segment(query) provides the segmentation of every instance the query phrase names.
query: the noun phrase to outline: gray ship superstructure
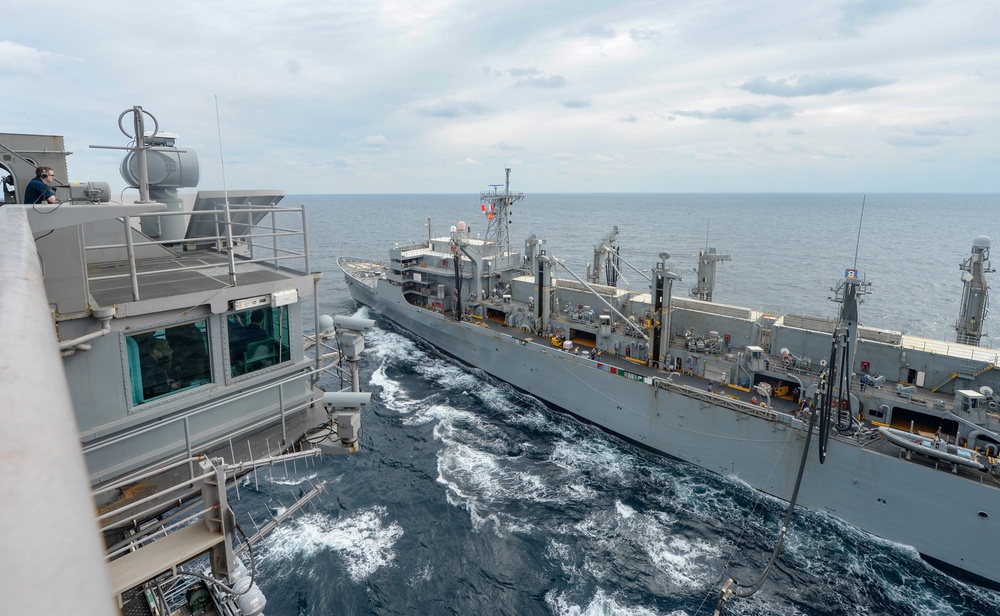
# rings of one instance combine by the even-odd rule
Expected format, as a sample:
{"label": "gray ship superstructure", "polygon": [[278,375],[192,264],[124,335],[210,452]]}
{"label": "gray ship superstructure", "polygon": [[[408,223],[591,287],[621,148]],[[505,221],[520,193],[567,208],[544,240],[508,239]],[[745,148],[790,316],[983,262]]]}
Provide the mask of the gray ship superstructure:
{"label": "gray ship superstructure", "polygon": [[[303,207],[280,207],[281,191],[202,191],[186,197],[177,190],[198,185],[197,153],[175,145],[178,136],[161,132],[155,118],[138,106],[120,115],[119,127],[130,141],[121,168],[122,175],[139,193],[135,203],[115,203],[107,182],[68,182],[67,152],[62,136],[0,134],[0,172],[5,200],[0,212],[3,338],[11,345],[0,360],[5,402],[0,453],[5,477],[3,493],[4,613],[116,613],[150,613],[258,614],[265,604],[255,580],[251,543],[280,520],[270,519],[253,538],[238,534],[227,491],[237,477],[274,462],[302,465],[318,453],[352,453],[357,450],[361,410],[371,395],[360,392],[357,369],[368,319],[320,316],[317,289],[321,274],[311,269]],[[38,169],[43,168],[55,200],[23,205],[26,187]],[[50,576],[64,581],[63,592],[45,592],[38,580]],[[319,382],[325,374],[346,383],[342,391],[323,391]],[[305,335],[304,315],[313,314],[315,335]],[[323,488],[315,485],[285,516]],[[334,352],[330,338],[336,335],[341,351]]]}
{"label": "gray ship superstructure", "polygon": [[[816,413],[814,451],[808,452],[796,503],[832,514],[874,535],[913,547],[930,560],[989,583],[1000,584],[1000,528],[1000,486],[996,456],[1000,445],[994,392],[1000,385],[997,351],[860,326],[858,304],[869,285],[855,267],[846,270],[834,293],[841,304],[839,319],[775,314],[673,295],[674,283],[680,280],[665,252],[647,274],[648,292],[634,292],[615,286],[617,268],[625,261],[615,245],[616,230],[595,247],[595,258],[585,278],[577,276],[533,235],[519,254],[497,236],[476,239],[461,221],[447,235],[391,249],[388,261],[341,258],[350,292],[356,300],[452,356],[532,394],[550,404],[651,449],[740,480],[786,501],[792,497],[809,425]],[[482,197],[496,220],[515,199],[507,185]],[[700,260],[707,268],[727,255],[705,251]],[[713,290],[709,284],[692,288],[692,293],[711,298]],[[603,265],[612,284],[600,284],[594,275]],[[922,437],[921,443],[900,438],[898,432]],[[988,238],[976,238],[976,246],[988,245]]]}

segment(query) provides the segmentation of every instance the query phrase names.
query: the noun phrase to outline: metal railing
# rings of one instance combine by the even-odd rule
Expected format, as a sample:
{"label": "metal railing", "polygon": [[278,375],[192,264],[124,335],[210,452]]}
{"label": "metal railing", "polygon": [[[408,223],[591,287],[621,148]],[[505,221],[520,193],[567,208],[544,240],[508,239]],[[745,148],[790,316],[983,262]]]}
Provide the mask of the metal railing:
{"label": "metal railing", "polygon": [[[238,283],[237,265],[243,267],[254,264],[278,268],[279,264],[291,268],[285,261],[301,261],[301,272],[308,273],[311,267],[308,249],[306,207],[257,207],[231,206],[237,212],[227,221],[216,215],[216,235],[162,240],[134,241],[133,235],[142,231],[133,227],[131,217],[120,218],[125,228],[125,243],[85,245],[85,266],[114,262],[114,260],[87,257],[99,251],[124,251],[129,267],[129,273],[97,275],[88,275],[88,282],[127,279],[131,281],[133,301],[141,300],[138,282],[140,277],[172,272],[218,268],[218,263],[185,263],[180,268],[166,264],[162,267],[139,272],[136,265],[136,251],[152,246],[161,247],[173,254],[173,246],[198,246],[227,257],[230,283],[236,287]],[[212,216],[214,211],[184,211],[180,212],[159,212],[143,214],[143,218],[153,218],[177,216]],[[278,225],[278,214],[295,214],[301,222],[298,227]],[[263,218],[253,225],[254,213],[263,213],[270,223],[268,231],[262,230]],[[245,248],[246,254],[237,259],[235,253],[240,244]],[[247,232],[240,234],[226,233],[233,228],[246,228]],[[248,219],[242,221],[240,215],[245,213]]]}
{"label": "metal railing", "polygon": [[[168,464],[181,458],[194,459],[194,449],[209,449],[230,441],[235,434],[227,433],[215,438],[204,440],[197,440],[191,431],[191,420],[198,415],[235,402],[246,397],[262,394],[272,389],[277,389],[277,408],[274,412],[254,423],[241,427],[240,434],[249,434],[260,428],[273,424],[277,416],[281,426],[281,446],[286,446],[288,442],[286,423],[288,416],[310,406],[316,400],[311,400],[292,406],[287,405],[282,387],[286,383],[301,381],[317,373],[316,368],[296,372],[282,379],[245,390],[235,395],[212,401],[206,404],[189,409],[177,416],[159,419],[148,425],[84,446],[83,451],[85,455],[114,445],[118,445],[131,439],[157,430],[168,430],[178,423],[183,423],[184,437],[184,451],[172,455],[160,460],[158,464]],[[135,481],[137,477],[134,473],[115,478],[116,483]],[[335,360],[331,360],[327,365],[320,368],[319,372],[328,373],[332,370],[336,370]],[[193,460],[189,465],[189,478],[194,478],[195,473]]]}
{"label": "metal railing", "polygon": [[1000,363],[1000,356],[995,349],[982,348],[958,343],[952,343],[913,336],[903,335],[901,346],[905,349],[916,350],[961,359],[968,359],[981,364],[991,363],[995,365]]}

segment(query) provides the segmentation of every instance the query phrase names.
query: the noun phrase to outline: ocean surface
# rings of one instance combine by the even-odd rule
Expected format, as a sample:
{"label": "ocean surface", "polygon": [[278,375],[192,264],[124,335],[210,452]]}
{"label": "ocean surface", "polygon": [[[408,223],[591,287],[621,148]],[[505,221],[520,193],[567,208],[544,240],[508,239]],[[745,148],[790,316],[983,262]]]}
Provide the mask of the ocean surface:
{"label": "ocean surface", "polygon": [[[769,557],[786,505],[743,484],[644,450],[562,414],[471,367],[459,364],[382,320],[366,340],[361,384],[376,395],[365,412],[360,452],[350,457],[323,458],[316,465],[266,473],[244,483],[239,508],[261,519],[266,509],[281,510],[308,483],[326,482],[327,491],[255,549],[268,616],[350,614],[433,614],[686,615],[711,614],[722,580],[731,576],[746,582],[756,578]],[[699,250],[713,246],[733,258],[718,267],[716,301],[774,312],[834,317],[831,288],[854,263],[873,285],[861,308],[861,324],[952,341],[962,290],[959,267],[978,235],[1000,238],[999,195],[897,194],[529,194],[514,206],[509,235],[518,249],[531,232],[547,240],[546,249],[583,277],[595,244],[617,224],[622,257],[638,269],[649,269],[664,250],[684,282],[674,284],[675,294],[687,295]],[[1000,595],[939,572],[909,548],[872,537],[824,514],[798,510],[772,577],[753,598],[728,602],[724,614],[970,614],[1000,614]],[[289,196],[284,203],[307,205],[314,270],[326,272],[320,286],[321,312],[375,316],[353,304],[335,260],[340,255],[384,259],[390,246],[426,239],[428,219],[436,237],[462,219],[477,233],[486,233],[477,193],[453,195],[373,195]],[[989,316],[986,333],[1000,337],[996,316]],[[643,287],[640,275],[624,272],[634,289]]]}

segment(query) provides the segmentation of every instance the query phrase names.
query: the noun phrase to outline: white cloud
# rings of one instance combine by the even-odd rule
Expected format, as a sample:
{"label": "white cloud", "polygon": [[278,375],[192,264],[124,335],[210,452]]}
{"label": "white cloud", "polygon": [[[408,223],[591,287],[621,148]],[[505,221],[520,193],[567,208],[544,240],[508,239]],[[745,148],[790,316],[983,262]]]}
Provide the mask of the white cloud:
{"label": "white cloud", "polygon": [[72,59],[65,56],[7,40],[0,40],[0,75],[7,73],[25,73],[40,74],[52,63]]}
{"label": "white cloud", "polygon": [[892,83],[896,80],[879,78],[869,74],[841,74],[811,74],[772,80],[762,76],[754,78],[739,86],[744,90],[757,94],[791,97],[832,94],[843,91],[863,91]]}
{"label": "white cloud", "polygon": [[[654,3],[638,0],[604,3],[510,1],[501,5],[463,0],[382,0],[324,3],[302,0],[175,0],[167,5],[111,0],[88,4],[73,0],[49,0],[43,36],[38,36],[38,8],[20,2],[4,8],[4,40],[0,40],[0,107],[7,131],[66,135],[71,180],[106,180],[120,191],[116,153],[88,149],[89,144],[125,145],[115,123],[120,111],[138,104],[156,115],[163,129],[181,134],[179,145],[197,150],[202,162],[202,188],[220,188],[218,130],[223,133],[228,185],[253,189],[264,177],[272,186],[295,192],[303,162],[317,165],[307,190],[314,192],[456,192],[480,185],[482,170],[501,170],[515,151],[526,168],[518,175],[526,191],[552,192],[587,189],[610,191],[787,189],[787,178],[836,178],[847,191],[855,169],[865,168],[866,190],[875,176],[890,178],[882,190],[907,189],[907,177],[948,190],[999,191],[994,164],[1000,157],[1000,36],[1000,4],[990,0],[848,0]],[[967,172],[955,179],[947,165],[916,164],[923,160],[961,160]],[[662,170],[681,163],[686,183],[681,187]]]}

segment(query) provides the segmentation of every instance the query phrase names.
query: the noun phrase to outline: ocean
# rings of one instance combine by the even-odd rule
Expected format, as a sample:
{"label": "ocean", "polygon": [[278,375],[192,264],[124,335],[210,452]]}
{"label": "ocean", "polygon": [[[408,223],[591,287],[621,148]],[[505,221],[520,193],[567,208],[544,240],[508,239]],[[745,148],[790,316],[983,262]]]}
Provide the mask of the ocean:
{"label": "ocean", "polygon": [[[362,385],[375,396],[364,412],[360,452],[352,456],[323,458],[316,465],[246,480],[238,508],[260,520],[266,509],[281,510],[307,483],[326,482],[326,492],[254,550],[269,615],[424,614],[711,615],[722,580],[731,576],[746,582],[756,578],[770,555],[786,505],[737,481],[649,452],[551,409],[510,386],[447,357],[381,319],[367,338],[362,368]],[[662,251],[685,281],[674,284],[674,294],[687,295],[699,250],[713,246],[733,259],[718,266],[715,301],[779,313],[836,316],[831,288],[854,263],[872,285],[861,307],[861,324],[952,341],[962,290],[959,266],[980,234],[1000,238],[1000,221],[994,216],[1000,195],[896,194],[529,194],[512,208],[511,244],[520,249],[531,232],[547,240],[546,249],[583,277],[595,244],[617,224],[622,258],[638,269],[650,269]],[[821,512],[797,511],[779,561],[760,593],[727,603],[724,614],[899,614],[1000,614],[1000,594],[951,577],[924,562],[914,550],[867,535]],[[390,246],[426,239],[428,220],[436,237],[462,219],[478,234],[487,230],[477,193],[441,195],[370,195],[288,196],[284,203],[307,205],[314,270],[326,272],[320,286],[321,312],[376,317],[351,301],[335,259],[340,255],[384,259]],[[1000,334],[995,315],[989,316],[984,347]],[[640,290],[643,278],[626,270],[625,281]]]}

